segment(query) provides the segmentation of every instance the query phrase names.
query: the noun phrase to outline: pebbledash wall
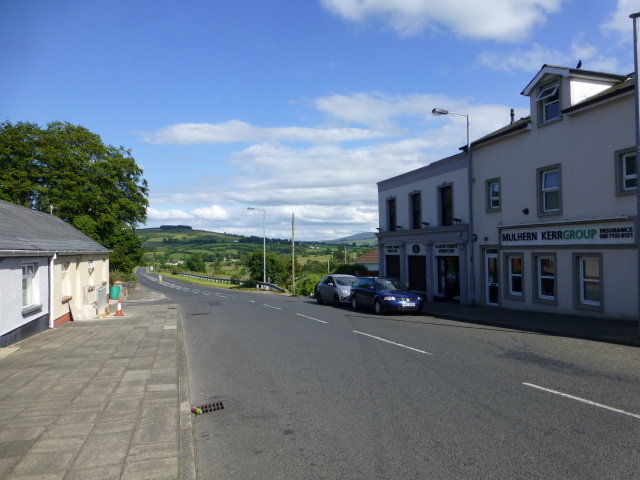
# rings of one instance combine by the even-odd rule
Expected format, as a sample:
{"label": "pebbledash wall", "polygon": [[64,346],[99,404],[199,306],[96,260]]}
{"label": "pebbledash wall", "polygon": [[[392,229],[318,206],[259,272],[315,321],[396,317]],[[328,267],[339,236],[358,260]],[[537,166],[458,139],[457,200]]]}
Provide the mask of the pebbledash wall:
{"label": "pebbledash wall", "polygon": [[530,98],[531,115],[472,144],[474,184],[473,197],[478,268],[476,281],[478,297],[482,304],[524,310],[633,320],[638,318],[636,203],[634,81],[628,77],[545,65],[522,93]]}

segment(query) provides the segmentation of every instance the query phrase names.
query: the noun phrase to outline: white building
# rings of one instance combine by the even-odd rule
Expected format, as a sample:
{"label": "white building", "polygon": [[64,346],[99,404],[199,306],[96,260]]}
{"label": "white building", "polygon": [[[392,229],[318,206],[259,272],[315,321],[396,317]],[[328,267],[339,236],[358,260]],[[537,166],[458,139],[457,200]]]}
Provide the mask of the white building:
{"label": "white building", "polygon": [[[429,300],[447,299],[512,309],[624,319],[638,319],[637,249],[635,232],[637,175],[636,171],[634,77],[545,65],[521,93],[530,99],[531,115],[471,143],[472,173],[473,232],[469,233],[466,154],[461,154],[379,183],[379,236],[381,274],[399,277],[415,289],[426,292]],[[448,185],[452,185],[452,215],[448,214]],[[474,237],[473,253],[469,247],[469,236]],[[447,225],[449,217],[458,219]]]}
{"label": "white building", "polygon": [[637,251],[635,230],[637,177],[636,170],[634,80],[628,77],[545,65],[521,93],[530,98],[531,115],[472,143],[473,175],[474,232],[478,237],[476,248],[482,265],[477,271],[478,297],[483,304],[553,313],[633,319],[638,317]]}

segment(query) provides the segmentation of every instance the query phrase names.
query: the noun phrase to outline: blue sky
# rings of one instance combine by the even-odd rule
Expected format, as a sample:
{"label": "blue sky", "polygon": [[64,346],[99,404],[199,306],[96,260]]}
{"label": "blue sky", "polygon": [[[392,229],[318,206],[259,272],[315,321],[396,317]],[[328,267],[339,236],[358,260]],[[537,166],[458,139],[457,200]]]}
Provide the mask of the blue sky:
{"label": "blue sky", "polygon": [[640,0],[268,0],[106,0],[0,0],[0,115],[3,121],[45,123],[58,120],[83,126],[100,135],[105,143],[129,148],[151,186],[147,227],[178,223],[214,231],[262,236],[263,212],[246,210],[248,206],[264,210],[267,237],[291,237],[291,215],[296,214],[296,240],[326,240],[374,230],[378,223],[377,182],[455,154],[466,141],[464,117],[430,115],[434,106],[470,115],[472,140],[509,123],[511,107],[518,117],[528,115],[528,100],[519,94],[544,64],[574,67],[582,59],[583,69],[626,74],[633,71],[632,13],[640,11]]}

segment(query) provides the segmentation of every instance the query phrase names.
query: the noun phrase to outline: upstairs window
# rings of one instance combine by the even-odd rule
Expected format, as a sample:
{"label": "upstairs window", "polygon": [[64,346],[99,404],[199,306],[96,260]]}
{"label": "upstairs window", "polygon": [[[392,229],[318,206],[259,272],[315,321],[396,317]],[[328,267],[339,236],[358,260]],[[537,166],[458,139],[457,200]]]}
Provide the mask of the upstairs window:
{"label": "upstairs window", "polygon": [[501,205],[500,198],[500,179],[495,179],[486,181],[486,211],[495,211],[500,210]]}
{"label": "upstairs window", "polygon": [[538,215],[557,214],[562,213],[561,203],[561,183],[560,166],[554,166],[541,169],[538,169]]}
{"label": "upstairs window", "polygon": [[446,186],[440,188],[440,214],[441,226],[448,226],[453,225],[453,201],[452,186]]}
{"label": "upstairs window", "polygon": [[396,231],[396,202],[395,198],[387,200],[388,219],[389,223],[389,231]]}
{"label": "upstairs window", "polygon": [[637,188],[637,171],[636,152],[622,155],[621,158],[622,166],[621,164],[622,182],[622,191],[635,191]]}
{"label": "upstairs window", "polygon": [[411,213],[411,229],[420,229],[421,227],[422,216],[421,215],[421,196],[419,192],[414,194],[410,195]]}
{"label": "upstairs window", "polygon": [[537,98],[538,108],[540,123],[546,123],[560,118],[559,84],[558,83],[541,88]]}

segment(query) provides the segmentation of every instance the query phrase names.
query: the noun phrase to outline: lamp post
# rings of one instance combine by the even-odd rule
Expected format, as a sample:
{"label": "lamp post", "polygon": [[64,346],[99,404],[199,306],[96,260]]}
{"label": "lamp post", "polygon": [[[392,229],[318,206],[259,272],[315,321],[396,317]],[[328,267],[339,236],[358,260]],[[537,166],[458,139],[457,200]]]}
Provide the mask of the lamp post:
{"label": "lamp post", "polygon": [[470,123],[468,114],[461,114],[452,112],[439,108],[434,108],[431,113],[436,116],[447,115],[452,115],[461,116],[466,118],[466,135],[467,141],[466,145],[467,157],[468,183],[469,234],[470,253],[469,256],[469,276],[469,302],[471,306],[475,305],[475,282],[474,259],[474,247],[473,243],[474,239],[473,230],[473,210],[472,189],[473,179],[471,155],[470,136]]}
{"label": "lamp post", "polygon": [[248,207],[248,210],[255,210],[262,211],[263,213],[263,283],[266,283],[266,231],[265,226],[266,214],[266,210],[264,209],[255,208],[251,207]]}
{"label": "lamp post", "polygon": [[[635,121],[636,143],[636,162],[640,155],[640,102],[639,81],[638,76],[640,73],[640,35],[638,21],[640,17],[640,12],[629,15],[633,21],[634,45],[635,85]],[[637,208],[635,235],[637,235],[640,227],[640,185],[636,185],[637,194],[636,198]],[[637,252],[638,288],[640,292],[640,249],[639,247]],[[638,328],[640,333],[640,294],[639,297],[639,314]]]}

